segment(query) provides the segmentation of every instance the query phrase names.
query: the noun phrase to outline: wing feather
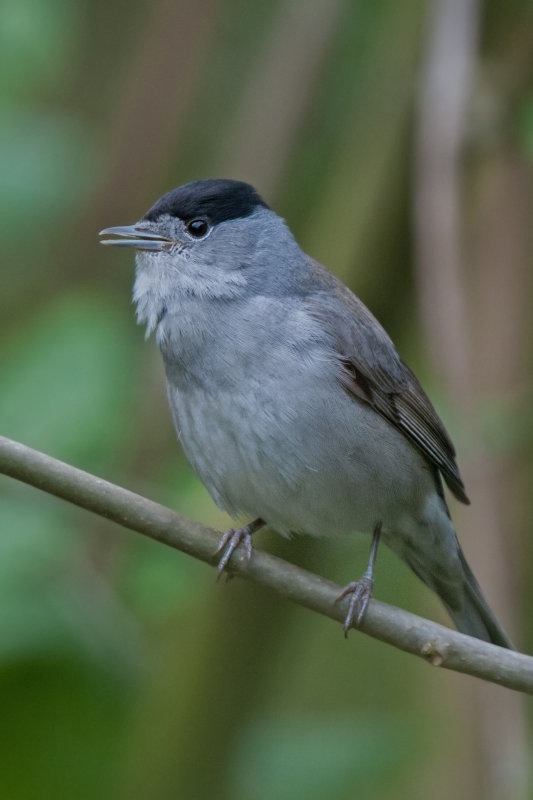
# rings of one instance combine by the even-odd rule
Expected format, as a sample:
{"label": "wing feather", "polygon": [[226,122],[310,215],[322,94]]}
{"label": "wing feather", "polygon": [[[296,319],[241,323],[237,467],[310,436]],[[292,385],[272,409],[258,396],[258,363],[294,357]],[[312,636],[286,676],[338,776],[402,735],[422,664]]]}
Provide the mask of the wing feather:
{"label": "wing feather", "polygon": [[329,334],[343,367],[341,377],[344,387],[355,397],[368,403],[416,445],[425,457],[440,473],[456,498],[464,503],[469,503],[456,461],[455,448],[442,422],[415,376],[399,357],[392,342],[382,327],[360,300],[339,281],[317,265],[320,269],[318,284],[305,297],[311,314],[318,319]]}

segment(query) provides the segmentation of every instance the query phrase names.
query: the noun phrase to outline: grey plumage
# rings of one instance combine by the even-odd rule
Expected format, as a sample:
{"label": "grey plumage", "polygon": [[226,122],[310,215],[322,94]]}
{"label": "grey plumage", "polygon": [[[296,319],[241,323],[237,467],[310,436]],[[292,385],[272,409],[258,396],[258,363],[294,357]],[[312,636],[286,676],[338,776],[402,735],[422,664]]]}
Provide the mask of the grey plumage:
{"label": "grey plumage", "polygon": [[448,434],[412,372],[402,363],[388,335],[360,300],[321,265],[302,252],[285,224],[247,184],[230,181],[197,181],[165,194],[136,226],[103,230],[137,248],[134,294],[138,320],[154,332],[165,363],[168,398],[174,425],[188,459],[217,504],[233,515],[244,514],[259,518],[283,534],[302,532],[317,536],[371,533],[381,524],[382,538],[443,601],[459,630],[508,647],[510,642],[494,618],[461,552],[444,498],[440,475],[459,500],[468,502]]}

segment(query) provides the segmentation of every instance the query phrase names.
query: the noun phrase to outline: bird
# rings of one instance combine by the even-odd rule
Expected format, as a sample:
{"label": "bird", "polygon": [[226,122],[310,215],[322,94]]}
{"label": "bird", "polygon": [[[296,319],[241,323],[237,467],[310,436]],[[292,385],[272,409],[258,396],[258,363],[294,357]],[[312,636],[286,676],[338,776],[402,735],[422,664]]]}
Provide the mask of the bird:
{"label": "bird", "polygon": [[252,522],[225,532],[220,541],[218,574],[229,571],[232,552],[242,545],[248,558],[252,555],[252,534],[265,525],[285,536],[300,534],[331,537],[365,534],[372,536],[369,563],[360,579],[349,583],[337,598],[347,606],[343,632],[360,625],[373,591],[375,562],[379,543],[384,542],[441,600],[459,631],[509,649],[513,645],[488,605],[459,545],[444,493],[443,482],[458,501],[469,504],[450,437],[415,375],[401,360],[389,335],[361,300],[330,271],[302,250],[288,227],[250,184],[233,179],[213,178],[188,182],[162,195],[137,223],[101,230],[102,244],[135,248],[136,264],[133,292],[137,321],[154,334],[164,362],[167,395],[173,424],[186,457],[216,504],[233,517],[242,515]]}

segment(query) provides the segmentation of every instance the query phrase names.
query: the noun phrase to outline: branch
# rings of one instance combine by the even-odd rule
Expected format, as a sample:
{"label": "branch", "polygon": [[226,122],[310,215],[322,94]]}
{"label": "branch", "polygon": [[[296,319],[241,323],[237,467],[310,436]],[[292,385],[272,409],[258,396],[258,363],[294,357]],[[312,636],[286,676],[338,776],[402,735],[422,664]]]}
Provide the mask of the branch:
{"label": "branch", "polygon": [[[212,565],[216,564],[220,534],[165,507],[21,444],[0,436],[0,472],[61,498]],[[371,600],[359,629],[369,635],[423,658],[430,664],[472,675],[515,690],[533,694],[533,657],[497,647],[378,601]],[[342,605],[334,604],[341,588],[331,582],[264,552],[255,550],[249,562],[240,547],[231,558],[231,572],[270,588],[290,600],[340,622],[345,619]]]}

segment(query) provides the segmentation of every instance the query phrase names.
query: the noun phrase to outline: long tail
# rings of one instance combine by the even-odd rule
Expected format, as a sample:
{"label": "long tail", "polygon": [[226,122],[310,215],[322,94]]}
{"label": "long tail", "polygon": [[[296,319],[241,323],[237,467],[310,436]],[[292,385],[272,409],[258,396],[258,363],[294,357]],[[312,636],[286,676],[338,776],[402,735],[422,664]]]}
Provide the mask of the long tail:
{"label": "long tail", "polygon": [[515,649],[513,644],[495,617],[484,597],[480,587],[461,550],[458,550],[463,569],[464,580],[462,593],[454,597],[451,603],[445,595],[438,593],[457,629],[461,632],[509,649]]}
{"label": "long tail", "polygon": [[515,649],[513,644],[495,617],[484,597],[480,587],[457,542],[457,548],[461,566],[462,578],[462,585],[452,584],[441,580],[434,574],[428,574],[421,568],[421,564],[404,552],[404,559],[422,581],[438,594],[458,630],[463,633],[494,644],[510,649]]}

